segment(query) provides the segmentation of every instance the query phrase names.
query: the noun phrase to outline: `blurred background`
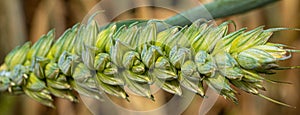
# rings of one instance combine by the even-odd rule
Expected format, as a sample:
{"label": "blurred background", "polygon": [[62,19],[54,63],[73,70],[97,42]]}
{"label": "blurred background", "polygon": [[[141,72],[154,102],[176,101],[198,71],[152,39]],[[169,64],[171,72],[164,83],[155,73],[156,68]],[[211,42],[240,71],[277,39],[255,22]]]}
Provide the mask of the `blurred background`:
{"label": "blurred background", "polygon": [[[65,29],[71,27],[78,22],[81,22],[85,15],[101,0],[0,0],[0,63],[3,63],[4,58],[7,53],[16,46],[22,44],[26,41],[36,42],[39,37],[47,32],[52,28],[56,28],[56,37],[58,37],[63,33]],[[278,71],[278,74],[270,76],[271,79],[292,82],[293,85],[264,83],[268,91],[262,93],[268,96],[286,103],[298,107],[295,109],[278,105],[258,97],[243,92],[239,90],[240,94],[238,96],[240,103],[236,105],[220,97],[208,114],[213,115],[237,115],[241,114],[245,115],[278,114],[287,114],[291,115],[300,113],[300,70],[290,70],[286,71]],[[218,24],[226,20],[233,20],[237,23],[237,28],[247,27],[251,29],[264,24],[266,28],[275,27],[283,27],[300,28],[300,0],[282,0],[262,8],[256,9],[246,13],[215,20]],[[57,98],[55,101],[56,109],[48,108],[40,104],[25,96],[16,96],[0,94],[0,115],[66,115],[87,115],[92,114],[82,101],[78,103],[72,103],[67,100]],[[153,18],[158,19],[165,19],[176,14],[175,12],[161,8],[153,7],[140,7],[125,12],[112,20],[134,19],[132,18],[147,19]],[[136,110],[148,110],[158,107],[167,101],[172,95],[162,91],[155,94],[157,101],[144,104],[149,99],[137,98],[129,104],[126,101],[111,97],[115,102],[124,107]],[[270,41],[289,45],[300,49],[300,32],[294,31],[283,31],[275,33]],[[192,102],[186,110],[181,114],[188,115],[192,115],[197,114],[201,105],[202,98],[196,95]],[[291,59],[280,64],[285,66],[300,65],[300,54],[294,54],[292,59]],[[185,0],[174,0],[169,4],[175,7],[186,6]],[[118,3],[112,2],[106,6],[112,10],[117,6],[125,6],[131,4],[122,3],[122,0]],[[133,0],[137,3],[142,2],[153,2],[156,0]],[[213,2],[213,0],[198,0],[203,3]],[[117,110],[107,110],[110,111],[119,111]],[[118,114],[127,114],[121,112]]]}

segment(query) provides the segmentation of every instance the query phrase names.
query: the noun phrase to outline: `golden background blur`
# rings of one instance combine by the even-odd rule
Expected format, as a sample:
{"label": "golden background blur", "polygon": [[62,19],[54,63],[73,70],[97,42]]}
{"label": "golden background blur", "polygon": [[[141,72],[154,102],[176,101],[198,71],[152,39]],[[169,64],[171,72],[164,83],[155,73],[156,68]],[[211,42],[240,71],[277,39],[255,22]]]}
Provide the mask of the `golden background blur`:
{"label": "golden background blur", "polygon": [[[56,37],[58,37],[63,33],[65,29],[71,27],[78,22],[81,22],[84,17],[100,0],[0,0],[0,62],[2,63],[6,54],[13,48],[18,45],[22,44],[26,41],[37,41],[38,38],[54,27],[56,30]],[[238,106],[220,97],[208,114],[213,115],[221,114],[230,115],[260,115],[269,114],[276,115],[282,114],[291,115],[300,113],[300,70],[290,70],[286,71],[278,71],[278,75],[266,76],[277,80],[292,82],[293,85],[264,83],[267,89],[263,94],[286,103],[298,107],[295,109],[282,106],[243,92],[239,90],[240,94],[238,97],[240,101]],[[237,28],[247,27],[251,29],[264,24],[265,28],[276,27],[283,27],[300,28],[300,0],[282,0],[262,8],[256,9],[246,13],[215,20],[219,23],[226,20],[233,20],[237,23]],[[57,98],[55,102],[57,109],[48,108],[40,104],[25,96],[0,95],[0,115],[57,115],[87,115],[92,114],[85,106],[82,102],[76,103],[72,103],[67,100]],[[175,15],[175,13],[161,8],[149,7],[141,7],[125,12],[113,20],[115,21],[125,19],[130,19],[134,18],[147,19],[151,18],[162,19]],[[160,91],[156,96],[157,101],[145,106],[144,102],[150,100],[137,97],[129,103],[123,100],[111,97],[115,102],[127,108],[132,108],[138,110],[145,110],[158,107],[173,95]],[[296,31],[282,31],[274,34],[270,41],[278,43],[286,44],[300,49],[300,32]],[[197,95],[183,115],[193,115],[198,113],[202,98]],[[294,54],[293,58],[280,64],[287,66],[296,65],[300,65],[300,54]],[[108,7],[113,10],[114,6],[127,5],[131,4],[123,4],[121,0],[117,3],[111,2]],[[172,5],[185,5],[185,0],[173,0]],[[200,0],[201,4],[211,2],[214,0]],[[154,0],[133,0],[137,2],[150,2]],[[119,111],[117,110],[107,110],[110,111]]]}

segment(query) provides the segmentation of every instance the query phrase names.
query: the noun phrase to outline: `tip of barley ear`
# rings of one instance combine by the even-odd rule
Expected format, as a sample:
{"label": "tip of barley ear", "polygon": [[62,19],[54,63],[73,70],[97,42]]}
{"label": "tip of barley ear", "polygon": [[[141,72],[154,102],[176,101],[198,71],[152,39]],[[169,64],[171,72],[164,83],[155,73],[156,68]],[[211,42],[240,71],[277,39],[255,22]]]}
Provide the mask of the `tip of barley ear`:
{"label": "tip of barley ear", "polygon": [[266,96],[261,94],[258,94],[258,96],[263,98],[274,103],[285,106],[287,107],[296,109],[296,107],[291,105],[289,105],[285,103],[278,101]]}

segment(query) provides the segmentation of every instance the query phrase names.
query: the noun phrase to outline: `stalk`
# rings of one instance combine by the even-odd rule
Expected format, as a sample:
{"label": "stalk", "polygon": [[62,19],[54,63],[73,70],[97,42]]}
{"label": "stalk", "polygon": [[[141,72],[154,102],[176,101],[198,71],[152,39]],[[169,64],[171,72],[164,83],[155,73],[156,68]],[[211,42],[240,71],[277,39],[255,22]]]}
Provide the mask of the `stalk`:
{"label": "stalk", "polygon": [[[216,19],[243,13],[268,5],[272,3],[278,2],[280,0],[216,0],[216,1],[209,3],[202,5],[204,6],[199,6],[188,10],[164,20],[165,23],[170,25],[173,26],[179,26],[183,27],[184,26],[189,25],[193,22],[199,19],[204,19],[209,20]],[[115,24],[119,27],[124,25],[128,26],[133,23],[144,23],[147,21],[145,20],[124,20],[126,21],[121,21],[114,23],[109,24],[105,26],[101,27],[101,29],[103,29]],[[167,29],[166,25],[164,25],[160,24],[159,26],[158,24],[159,30],[160,31]],[[208,13],[211,15],[202,15],[200,14],[205,14]]]}
{"label": "stalk", "polygon": [[[164,21],[168,24],[176,26],[182,26],[189,25],[193,22],[199,19],[203,18],[209,20],[225,17],[242,13],[265,6],[266,5],[279,1],[280,0],[216,0],[215,2],[207,3],[209,4],[204,4],[204,6],[199,6],[183,12],[177,15],[171,17],[165,20]],[[201,15],[201,13],[205,13],[208,12],[212,15],[208,17],[206,16],[208,15]],[[189,20],[186,18],[187,16]]]}

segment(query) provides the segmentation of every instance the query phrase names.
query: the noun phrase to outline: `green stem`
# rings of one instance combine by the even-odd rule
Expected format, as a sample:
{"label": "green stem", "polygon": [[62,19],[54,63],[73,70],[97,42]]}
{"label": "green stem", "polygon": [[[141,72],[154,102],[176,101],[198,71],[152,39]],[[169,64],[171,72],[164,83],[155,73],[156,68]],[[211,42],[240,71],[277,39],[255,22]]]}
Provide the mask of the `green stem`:
{"label": "green stem", "polygon": [[[199,19],[203,18],[208,20],[225,17],[229,16],[246,12],[266,5],[280,0],[217,0],[217,1],[206,4],[203,5],[205,6],[199,6],[183,12],[177,15],[171,17],[165,20],[166,23],[172,25],[182,26],[189,25],[193,22]],[[211,15],[206,15],[207,11]],[[203,14],[205,15],[200,15]]]}
{"label": "green stem", "polygon": [[[164,20],[167,24],[174,26],[181,26],[190,25],[190,24],[198,19],[204,19],[209,20],[226,17],[229,16],[246,12],[266,5],[280,0],[217,0],[214,2],[208,3],[188,10]],[[147,21],[148,20],[125,20],[114,23],[111,23],[105,26],[101,27],[101,29],[107,28],[108,27],[112,24],[116,24],[118,28],[119,27],[124,25],[128,26],[133,23],[135,22],[139,23],[143,23]],[[159,30],[159,31],[167,29],[166,25],[161,25],[160,23],[158,24]]]}

